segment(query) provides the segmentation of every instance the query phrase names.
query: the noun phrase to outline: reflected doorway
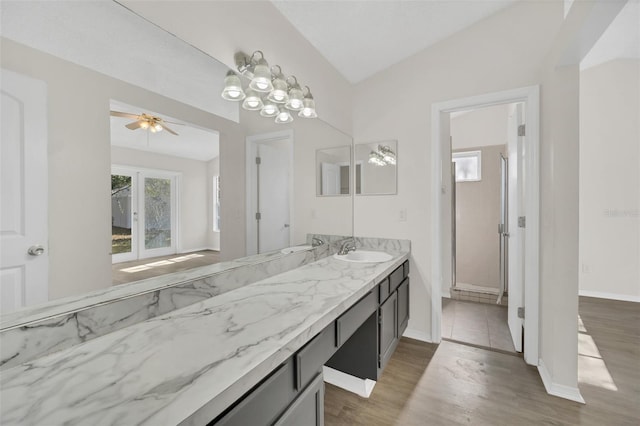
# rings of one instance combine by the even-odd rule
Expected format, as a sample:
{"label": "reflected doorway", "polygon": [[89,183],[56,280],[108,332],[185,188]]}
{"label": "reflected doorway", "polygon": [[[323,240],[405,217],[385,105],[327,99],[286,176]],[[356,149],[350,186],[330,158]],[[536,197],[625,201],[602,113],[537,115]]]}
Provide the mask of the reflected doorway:
{"label": "reflected doorway", "polygon": [[178,174],[166,171],[158,171],[144,170],[121,166],[113,166],[111,177],[111,210],[112,232],[112,262],[116,263],[159,256],[171,255],[176,253],[177,184]]}

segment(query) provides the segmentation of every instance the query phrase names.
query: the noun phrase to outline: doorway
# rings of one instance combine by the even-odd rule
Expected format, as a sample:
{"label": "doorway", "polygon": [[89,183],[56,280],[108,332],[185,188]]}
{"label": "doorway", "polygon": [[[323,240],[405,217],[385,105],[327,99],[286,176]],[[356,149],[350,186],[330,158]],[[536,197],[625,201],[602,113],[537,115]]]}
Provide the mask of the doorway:
{"label": "doorway", "polygon": [[263,253],[287,247],[292,245],[293,211],[293,135],[292,131],[283,131],[247,137],[247,239],[246,243],[247,255]]}
{"label": "doorway", "polygon": [[[523,189],[522,212],[515,209],[509,213],[516,215],[513,222],[527,226],[511,228],[509,247],[521,251],[514,255],[508,254],[516,262],[521,261],[521,267],[511,267],[509,273],[509,296],[508,323],[514,346],[517,350],[524,338],[524,357],[527,364],[538,365],[539,291],[539,136],[539,86],[532,86],[523,88],[460,99],[434,104],[432,108],[432,190],[435,195],[431,227],[433,237],[432,248],[432,341],[439,342],[442,337],[442,303],[441,296],[451,284],[451,189],[451,144],[450,117],[451,113],[475,109],[488,106],[521,102],[526,106],[523,115],[528,127],[519,152],[523,162],[521,185]],[[513,277],[520,271],[524,271],[520,277]],[[509,165],[517,165],[518,161],[511,161]]]}
{"label": "doorway", "polygon": [[112,262],[116,263],[153,257],[175,254],[177,245],[177,193],[179,174],[167,171],[147,170],[121,166],[113,166],[111,174],[111,206],[112,228]]}
{"label": "doorway", "polygon": [[512,103],[459,111],[450,114],[451,151],[451,273],[450,286],[443,287],[442,334],[443,338],[513,353],[522,351],[522,345],[516,346],[508,325],[508,279],[509,263],[514,263],[516,256],[508,257],[510,223],[509,211],[518,211],[516,203],[522,194],[514,190],[512,198],[508,197],[510,187],[518,188],[519,170],[508,171],[509,159],[516,161],[518,152],[517,128],[523,118],[522,114],[518,114],[525,106],[521,103]]}

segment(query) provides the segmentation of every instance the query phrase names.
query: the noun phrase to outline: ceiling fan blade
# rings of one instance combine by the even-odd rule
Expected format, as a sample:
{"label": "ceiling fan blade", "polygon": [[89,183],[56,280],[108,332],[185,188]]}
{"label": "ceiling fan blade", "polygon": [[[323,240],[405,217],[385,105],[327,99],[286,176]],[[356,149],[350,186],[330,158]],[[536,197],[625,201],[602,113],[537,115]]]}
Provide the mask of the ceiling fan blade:
{"label": "ceiling fan blade", "polygon": [[132,119],[137,120],[140,118],[140,115],[139,115],[128,113],[117,111],[110,111],[110,115],[112,116],[119,117],[128,118]]}
{"label": "ceiling fan blade", "polygon": [[126,125],[124,126],[127,128],[131,130],[135,130],[142,127],[141,126],[142,121],[140,120],[133,122]]}
{"label": "ceiling fan blade", "polygon": [[168,127],[164,123],[160,123],[163,128],[163,129],[172,134],[177,136],[179,134],[177,133]]}
{"label": "ceiling fan blade", "polygon": [[177,122],[169,121],[162,119],[161,121],[164,123],[168,123],[178,125],[185,125],[185,123],[181,123]]}

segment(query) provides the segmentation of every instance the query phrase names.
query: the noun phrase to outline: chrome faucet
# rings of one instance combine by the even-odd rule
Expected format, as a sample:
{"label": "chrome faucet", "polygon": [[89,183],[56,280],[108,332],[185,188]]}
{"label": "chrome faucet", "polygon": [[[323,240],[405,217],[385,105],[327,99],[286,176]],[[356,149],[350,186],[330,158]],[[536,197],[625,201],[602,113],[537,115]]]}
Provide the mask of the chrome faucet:
{"label": "chrome faucet", "polygon": [[312,237],[312,247],[316,247],[320,246],[324,244],[324,242],[321,238],[317,237],[313,236],[315,237]]}
{"label": "chrome faucet", "polygon": [[356,249],[356,245],[354,240],[352,239],[348,239],[342,243],[340,250],[338,251],[338,255],[346,255],[351,251],[355,251]]}

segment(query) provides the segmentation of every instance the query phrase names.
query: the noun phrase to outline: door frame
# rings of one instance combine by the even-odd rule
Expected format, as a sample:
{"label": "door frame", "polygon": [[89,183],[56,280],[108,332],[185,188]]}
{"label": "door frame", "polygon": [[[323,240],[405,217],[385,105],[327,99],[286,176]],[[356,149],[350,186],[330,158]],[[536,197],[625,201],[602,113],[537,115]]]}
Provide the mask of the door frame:
{"label": "door frame", "polygon": [[289,168],[290,177],[289,182],[289,245],[293,245],[295,224],[294,207],[294,154],[294,133],[292,129],[259,134],[246,137],[246,192],[246,255],[250,255],[257,254],[257,227],[255,221],[255,202],[257,195],[256,177],[257,178],[255,159],[257,154],[257,144],[279,141],[287,141],[290,155]]}
{"label": "door frame", "polygon": [[443,162],[451,159],[442,157],[447,152],[445,144],[450,144],[449,114],[452,112],[495,105],[522,102],[526,105],[525,111],[527,127],[525,139],[527,146],[525,164],[525,214],[526,218],[525,239],[525,259],[524,295],[526,315],[524,321],[526,331],[525,336],[524,358],[526,363],[537,366],[539,362],[539,213],[540,141],[539,137],[540,121],[540,87],[537,85],[440,102],[432,104],[431,117],[431,152],[432,170],[431,181],[432,200],[431,233],[432,237],[431,250],[431,336],[434,343],[441,342],[442,301],[441,303],[443,278],[442,271],[451,266],[443,264],[444,238],[451,238],[448,232],[443,234],[443,218],[442,209],[447,186],[443,172]]}
{"label": "door frame", "polygon": [[[154,257],[174,254],[182,252],[180,232],[181,215],[180,211],[181,197],[180,190],[181,186],[182,172],[147,168],[128,165],[111,164],[111,174],[121,174],[132,175],[132,210],[140,211],[144,202],[144,190],[143,181],[144,177],[161,178],[168,178],[172,179],[172,226],[171,224],[172,245],[170,249],[165,248],[149,250],[144,250],[144,235],[139,232],[134,242],[134,221],[132,217],[132,252],[135,243],[136,257],[129,257],[114,259],[114,255],[112,255],[112,263],[119,263],[134,260],[140,260]],[[140,225],[140,218],[135,223]],[[134,184],[138,186],[135,189]],[[148,252],[144,255],[144,251]]]}

